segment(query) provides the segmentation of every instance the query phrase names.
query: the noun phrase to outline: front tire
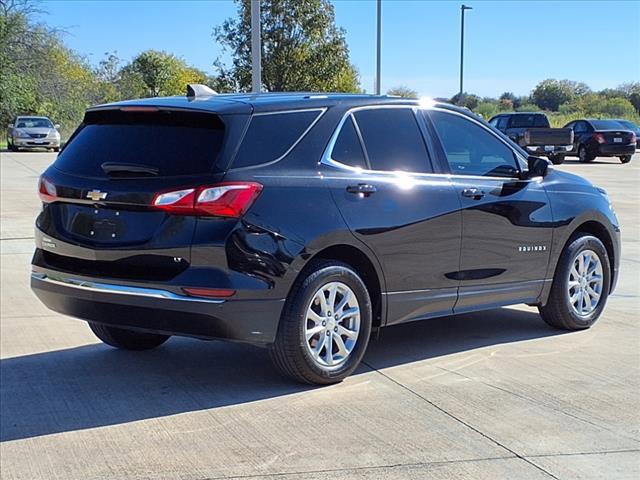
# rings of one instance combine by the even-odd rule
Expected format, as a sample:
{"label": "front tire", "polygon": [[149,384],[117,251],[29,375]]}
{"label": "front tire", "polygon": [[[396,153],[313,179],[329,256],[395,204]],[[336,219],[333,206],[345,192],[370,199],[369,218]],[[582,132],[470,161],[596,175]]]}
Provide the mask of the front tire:
{"label": "front tire", "polygon": [[102,342],[116,348],[136,351],[153,349],[167,341],[171,336],[150,333],[140,332],[114,327],[92,322],[89,322],[89,326],[92,331]]}
{"label": "front tire", "polygon": [[354,371],[361,361],[368,344],[372,322],[372,309],[370,297],[364,282],[349,265],[334,261],[319,260],[311,263],[304,274],[297,280],[285,305],[274,344],[269,349],[274,364],[284,375],[304,383],[323,385],[340,382]]}
{"label": "front tire", "polygon": [[568,330],[579,330],[591,327],[599,318],[605,306],[610,287],[611,277],[610,263],[606,249],[599,239],[591,235],[580,232],[572,236],[561,255],[556,269],[550,294],[546,305],[539,307],[539,312],[546,323],[556,328]]}
{"label": "front tire", "polygon": [[623,155],[625,156],[620,156],[619,158],[621,162],[621,163],[625,164],[630,162],[632,158],[632,155]]}

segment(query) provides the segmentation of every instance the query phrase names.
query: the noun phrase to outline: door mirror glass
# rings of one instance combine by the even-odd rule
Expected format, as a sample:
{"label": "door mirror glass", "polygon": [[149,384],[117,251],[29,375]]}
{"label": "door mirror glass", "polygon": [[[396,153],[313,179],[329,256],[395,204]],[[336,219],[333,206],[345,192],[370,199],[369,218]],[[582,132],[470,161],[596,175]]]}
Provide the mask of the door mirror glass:
{"label": "door mirror glass", "polygon": [[8,124],[8,128],[12,128],[15,126],[12,124]]}
{"label": "door mirror glass", "polygon": [[533,156],[529,156],[527,160],[528,166],[528,170],[526,176],[527,178],[542,177],[546,176],[548,169],[549,165],[549,161],[543,158]]}
{"label": "door mirror glass", "polygon": [[55,124],[54,127],[57,131],[58,130],[60,129],[60,124]]}

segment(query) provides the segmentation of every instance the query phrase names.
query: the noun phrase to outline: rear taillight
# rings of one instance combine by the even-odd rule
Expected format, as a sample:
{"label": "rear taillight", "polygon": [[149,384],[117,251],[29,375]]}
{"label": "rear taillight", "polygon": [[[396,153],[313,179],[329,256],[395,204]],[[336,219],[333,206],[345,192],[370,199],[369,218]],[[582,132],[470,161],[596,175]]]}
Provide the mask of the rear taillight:
{"label": "rear taillight", "polygon": [[43,174],[39,180],[39,196],[43,203],[51,203],[57,199],[57,194],[55,185],[48,180]]}
{"label": "rear taillight", "polygon": [[248,210],[262,190],[262,185],[252,182],[229,182],[215,185],[192,188],[160,193],[155,196],[152,202],[153,207],[175,214],[207,216],[234,217],[240,217]]}
{"label": "rear taillight", "polygon": [[635,133],[632,132],[631,135],[631,137],[629,142],[631,143],[635,143],[637,141],[637,137]]}
{"label": "rear taillight", "polygon": [[595,133],[592,138],[597,142],[597,143],[602,144],[606,143],[606,140],[603,134],[601,133]]}

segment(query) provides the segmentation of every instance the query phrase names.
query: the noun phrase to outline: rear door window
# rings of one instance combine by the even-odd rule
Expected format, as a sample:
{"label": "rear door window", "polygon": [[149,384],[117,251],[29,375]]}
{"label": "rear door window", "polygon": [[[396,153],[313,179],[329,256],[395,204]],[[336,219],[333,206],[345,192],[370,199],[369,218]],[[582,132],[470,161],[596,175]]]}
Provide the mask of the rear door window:
{"label": "rear door window", "polygon": [[322,113],[322,110],[315,109],[313,110],[269,113],[255,114],[251,120],[247,131],[232,166],[236,168],[254,166],[275,161],[287,154],[300,140]]}
{"label": "rear door window", "polygon": [[82,176],[103,177],[107,175],[102,166],[106,163],[126,164],[147,167],[161,176],[178,176],[210,173],[215,170],[215,162],[223,143],[224,125],[219,117],[213,114],[194,112],[161,111],[147,112],[125,112],[114,110],[106,111],[87,112],[84,123],[65,147],[54,164],[57,169],[69,173]]}
{"label": "rear door window", "polygon": [[413,110],[409,108],[377,108],[354,112],[354,116],[361,133],[371,169],[385,171],[402,171],[423,173],[432,171],[430,161],[423,137]]}

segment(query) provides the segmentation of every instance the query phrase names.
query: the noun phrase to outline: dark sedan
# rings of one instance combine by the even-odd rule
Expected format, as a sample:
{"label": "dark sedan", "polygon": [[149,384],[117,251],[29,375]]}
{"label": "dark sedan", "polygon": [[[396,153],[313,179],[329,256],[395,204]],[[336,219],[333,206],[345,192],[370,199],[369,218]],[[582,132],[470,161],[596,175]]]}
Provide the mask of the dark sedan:
{"label": "dark sedan", "polygon": [[618,157],[623,164],[631,161],[632,156],[635,152],[637,139],[635,133],[629,129],[625,129],[618,121],[609,119],[582,119],[569,122],[564,128],[571,128],[574,132],[574,138],[573,149],[567,155],[578,156],[580,162],[591,162],[597,157]]}

